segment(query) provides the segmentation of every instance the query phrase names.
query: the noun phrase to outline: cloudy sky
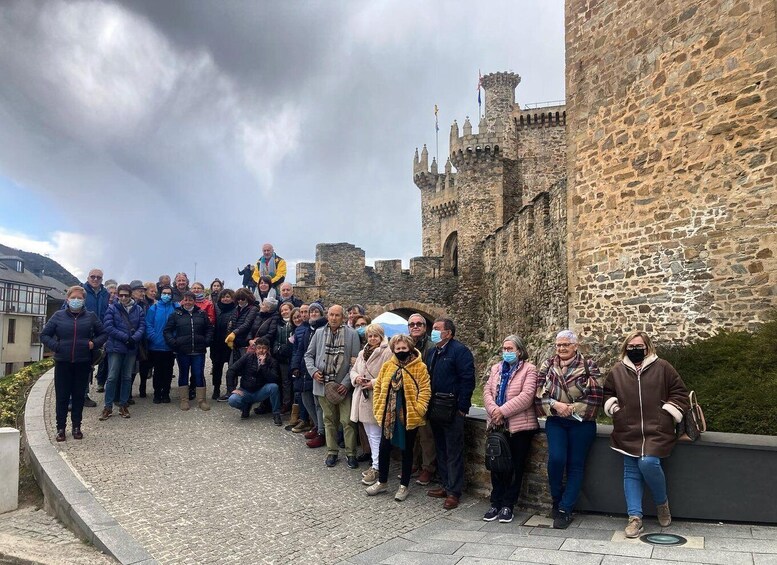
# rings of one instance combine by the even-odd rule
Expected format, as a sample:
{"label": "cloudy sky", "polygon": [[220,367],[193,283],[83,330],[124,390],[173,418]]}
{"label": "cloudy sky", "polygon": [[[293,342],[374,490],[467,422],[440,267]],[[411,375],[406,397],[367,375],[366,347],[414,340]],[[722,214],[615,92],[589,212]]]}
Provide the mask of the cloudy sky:
{"label": "cloudy sky", "polygon": [[236,267],[255,261],[265,240],[292,264],[315,259],[315,243],[348,241],[363,248],[369,258],[409,258],[420,254],[420,195],[411,178],[413,151],[426,142],[435,153],[434,104],[439,106],[441,162],[445,160],[450,123],[477,114],[477,75],[512,69],[523,77],[516,94],[519,104],[564,99],[563,1],[555,0],[456,1],[333,1],[127,0],[123,2],[3,0],[0,11],[0,243],[50,255],[80,277],[95,265],[120,282],[184,270],[209,284],[215,275],[237,285]]}

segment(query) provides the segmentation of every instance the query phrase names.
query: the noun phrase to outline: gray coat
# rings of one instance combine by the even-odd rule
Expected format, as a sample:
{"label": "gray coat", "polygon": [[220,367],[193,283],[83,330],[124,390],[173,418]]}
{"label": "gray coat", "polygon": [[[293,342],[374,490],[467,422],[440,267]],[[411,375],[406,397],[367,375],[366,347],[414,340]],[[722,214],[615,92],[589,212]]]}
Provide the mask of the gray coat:
{"label": "gray coat", "polygon": [[[304,357],[306,368],[311,376],[317,371],[323,372],[326,366],[325,355],[325,347],[329,324],[317,330],[312,337]],[[345,325],[341,327],[345,330],[344,341],[345,349],[343,362],[336,376],[338,381],[349,390],[353,389],[350,377],[351,360],[356,358],[361,348],[360,340],[356,331]],[[313,385],[313,394],[319,396],[324,396],[324,384],[314,380]]]}

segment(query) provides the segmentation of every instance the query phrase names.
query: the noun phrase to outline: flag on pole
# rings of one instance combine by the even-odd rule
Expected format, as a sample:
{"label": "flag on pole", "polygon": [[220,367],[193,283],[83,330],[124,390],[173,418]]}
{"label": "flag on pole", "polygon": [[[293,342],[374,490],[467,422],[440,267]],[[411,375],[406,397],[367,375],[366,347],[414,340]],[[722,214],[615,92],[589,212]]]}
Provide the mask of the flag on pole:
{"label": "flag on pole", "polygon": [[434,109],[435,119],[435,125],[436,131],[439,131],[438,118],[438,107],[435,103]]}
{"label": "flag on pole", "polygon": [[482,76],[480,70],[479,71],[479,77],[477,86],[478,96],[478,100],[479,114],[480,116],[481,102],[481,96]]}

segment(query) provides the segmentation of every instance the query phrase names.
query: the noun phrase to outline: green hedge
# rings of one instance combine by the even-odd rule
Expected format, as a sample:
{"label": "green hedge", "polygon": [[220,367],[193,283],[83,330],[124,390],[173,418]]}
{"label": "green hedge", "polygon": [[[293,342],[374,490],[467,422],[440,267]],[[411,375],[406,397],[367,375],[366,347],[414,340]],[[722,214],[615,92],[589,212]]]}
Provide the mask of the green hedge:
{"label": "green hedge", "polygon": [[18,415],[22,413],[28,390],[38,377],[50,369],[54,364],[53,360],[47,359],[31,365],[0,379],[0,427],[9,427],[20,428],[21,424],[18,420]]}
{"label": "green hedge", "polygon": [[761,325],[755,333],[722,331],[711,338],[680,347],[661,348],[658,353],[675,367],[690,390],[695,390],[704,412],[709,430],[720,432],[777,435],[777,317],[773,316],[773,320]]}

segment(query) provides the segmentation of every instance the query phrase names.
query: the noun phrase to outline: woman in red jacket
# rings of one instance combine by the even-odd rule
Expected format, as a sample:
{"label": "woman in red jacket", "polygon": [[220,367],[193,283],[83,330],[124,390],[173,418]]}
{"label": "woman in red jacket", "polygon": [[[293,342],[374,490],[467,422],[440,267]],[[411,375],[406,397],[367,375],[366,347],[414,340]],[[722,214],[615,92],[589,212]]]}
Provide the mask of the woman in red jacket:
{"label": "woman in red jacket", "polygon": [[483,398],[487,415],[487,427],[503,426],[510,446],[513,468],[510,473],[491,473],[492,490],[490,499],[491,506],[482,519],[491,522],[497,519],[504,524],[513,521],[513,509],[520,493],[524,467],[528,456],[532,438],[539,426],[534,407],[534,401],[537,379],[537,371],[534,365],[526,361],[528,354],[522,341],[517,335],[511,335],[504,339],[502,347],[502,361],[492,366],[490,376],[484,388]]}
{"label": "woman in red jacket", "polygon": [[656,355],[655,348],[648,335],[641,331],[635,331],[627,336],[621,349],[621,359],[611,370],[604,384],[605,413],[613,418],[613,430],[610,440],[612,449],[624,455],[624,474],[623,483],[629,519],[625,532],[627,538],[637,538],[643,530],[642,519],[642,501],[645,482],[649,487],[656,505],[658,521],[662,527],[670,526],[671,520],[665,478],[660,459],[670,455],[676,441],[675,425],[681,421],[683,413],[688,407],[688,392],[683,381],[671,364]]}

